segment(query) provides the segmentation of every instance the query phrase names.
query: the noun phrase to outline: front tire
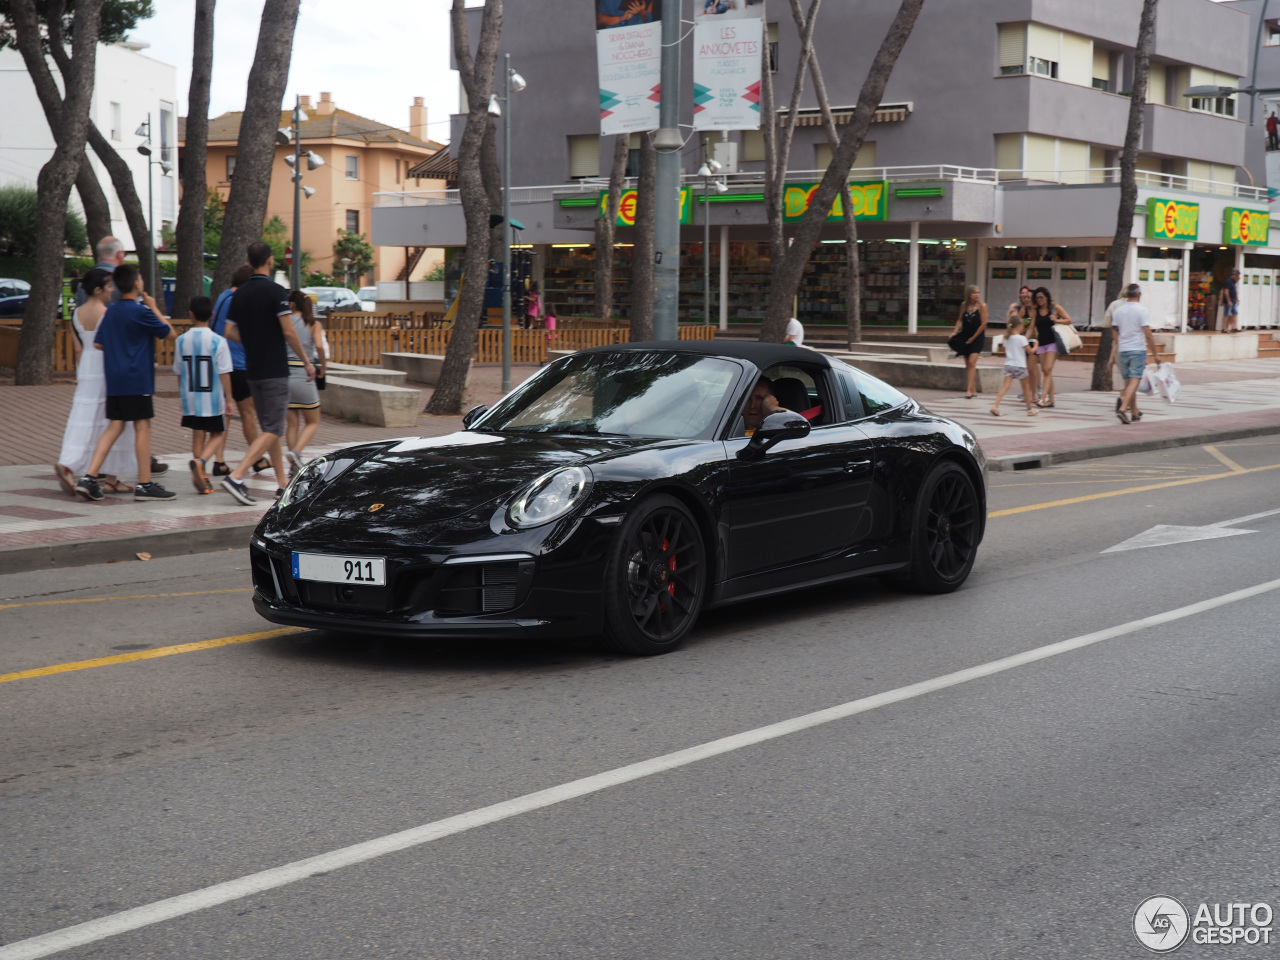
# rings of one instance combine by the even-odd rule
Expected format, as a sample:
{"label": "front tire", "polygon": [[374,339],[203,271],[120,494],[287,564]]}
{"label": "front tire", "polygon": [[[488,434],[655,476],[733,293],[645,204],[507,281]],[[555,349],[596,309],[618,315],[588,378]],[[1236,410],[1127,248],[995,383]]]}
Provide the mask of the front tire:
{"label": "front tire", "polygon": [[925,478],[916,507],[911,536],[912,557],[907,579],[914,590],[929,593],[946,593],[954,591],[966,581],[975,560],[981,527],[980,502],[972,481],[964,469],[952,461],[945,461],[936,465]]}
{"label": "front tire", "polygon": [[677,648],[696,622],[705,600],[706,569],[705,548],[694,517],[679,499],[666,495],[654,495],[641,502],[625,519],[606,567],[604,581],[605,645],[616,652],[644,656],[666,653]]}

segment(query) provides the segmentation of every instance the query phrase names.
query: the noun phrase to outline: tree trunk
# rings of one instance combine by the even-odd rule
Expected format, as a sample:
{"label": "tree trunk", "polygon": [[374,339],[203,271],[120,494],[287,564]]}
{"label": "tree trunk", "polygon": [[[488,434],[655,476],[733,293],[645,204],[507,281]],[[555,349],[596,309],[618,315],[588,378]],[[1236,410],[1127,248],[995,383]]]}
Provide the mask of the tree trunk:
{"label": "tree trunk", "polygon": [[[176,227],[177,267],[173,313],[181,315],[191,298],[203,294],[204,256],[204,211],[207,189],[206,175],[208,119],[213,51],[215,0],[196,0],[195,11],[192,71],[188,97],[188,115],[185,138],[184,159],[181,172],[183,193]],[[300,251],[294,251],[294,257],[300,256]]]}
{"label": "tree trunk", "polygon": [[[487,127],[481,148],[481,173],[490,213],[500,213],[503,209],[503,180],[496,142],[497,136],[497,120],[489,115],[487,123]],[[503,225],[499,222],[490,228],[489,251],[489,259],[498,262],[503,261],[503,242],[504,238]]]}
{"label": "tree trunk", "polygon": [[[136,188],[133,171],[90,120],[88,127],[87,141],[106,168],[123,210],[146,281],[150,285],[151,270],[155,254],[151,227]],[[63,45],[61,23],[50,15],[47,19],[50,35],[49,52],[64,77],[72,67]]]}
{"label": "tree trunk", "polygon": [[[1134,61],[1134,74],[1128,122],[1120,166],[1120,197],[1115,235],[1108,256],[1105,301],[1108,305],[1118,298],[1123,285],[1137,198],[1136,164],[1143,131],[1149,77],[1150,55],[1154,40],[1157,0],[1144,0]],[[1112,328],[1102,327],[1092,373],[1091,389],[1095,391],[1111,391],[1113,384],[1109,362],[1112,349]]]}
{"label": "tree trunk", "polygon": [[845,188],[850,168],[861,147],[896,61],[914,26],[925,0],[902,0],[900,7],[869,69],[850,123],[821,182],[817,188],[780,264],[772,264],[770,287],[760,339],[769,342],[783,342],[785,335],[785,327],[806,266],[836,195]]}
{"label": "tree trunk", "polygon": [[[70,192],[83,164],[89,112],[94,83],[96,51],[102,0],[75,0],[74,9],[76,28],[70,67],[63,75],[65,97],[62,101],[61,122],[54,131],[57,143],[52,157],[43,165],[38,178],[38,216],[36,254],[30,294],[20,335],[15,381],[19,386],[51,383],[53,333],[61,301],[66,210]],[[12,0],[11,13],[16,41],[29,72],[47,70],[35,0]],[[50,3],[50,16],[62,17],[63,3]]]}
{"label": "tree trunk", "polygon": [[451,19],[454,58],[467,96],[469,109],[459,149],[459,192],[465,217],[467,242],[464,257],[464,275],[455,322],[436,388],[426,410],[433,414],[455,414],[460,412],[466,379],[472,359],[477,330],[484,307],[484,293],[493,231],[489,219],[493,201],[487,192],[482,156],[491,121],[487,111],[491,96],[503,19],[503,0],[486,0],[482,14],[481,29],[477,50],[473,58],[467,34],[463,0],[452,0]]}
{"label": "tree trunk", "polygon": [[[847,342],[849,346],[861,341],[860,272],[857,226],[850,189],[846,180],[842,187],[841,193],[846,241],[846,282]],[[834,154],[841,138],[834,120],[820,66],[815,51],[809,57],[809,67],[829,144]],[[803,23],[799,0],[792,0],[793,17],[799,25]]]}
{"label": "tree trunk", "polygon": [[235,174],[226,206],[224,224],[213,285],[215,295],[228,286],[236,267],[244,262],[248,244],[261,239],[276,154],[275,134],[281,123],[281,105],[288,75],[300,0],[272,0],[264,5],[254,60],[248,77],[246,107],[242,116],[238,139]]}
{"label": "tree trunk", "polygon": [[84,213],[89,240],[91,248],[102,239],[112,233],[109,202],[99,182],[86,153],[82,159],[79,172],[76,179],[76,188]]}
{"label": "tree trunk", "polygon": [[652,341],[654,332],[655,271],[656,209],[655,199],[656,193],[657,155],[654,131],[642,133],[638,175],[634,241],[631,276],[630,342]]}
{"label": "tree trunk", "polygon": [[594,279],[595,317],[606,320],[613,318],[613,286],[614,240],[621,190],[624,179],[629,149],[629,134],[615,135],[614,153],[605,208],[595,222],[595,264]]}

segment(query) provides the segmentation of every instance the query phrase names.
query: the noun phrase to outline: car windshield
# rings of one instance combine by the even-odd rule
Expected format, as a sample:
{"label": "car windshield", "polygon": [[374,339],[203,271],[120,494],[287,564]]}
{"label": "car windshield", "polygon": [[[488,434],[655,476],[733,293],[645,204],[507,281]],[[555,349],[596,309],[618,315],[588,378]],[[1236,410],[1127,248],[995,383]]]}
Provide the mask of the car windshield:
{"label": "car windshield", "polygon": [[675,353],[621,352],[577,355],[544,370],[507,397],[474,426],[478,430],[520,433],[604,435],[674,439],[706,439],[717,421],[739,372],[738,366],[724,359]]}

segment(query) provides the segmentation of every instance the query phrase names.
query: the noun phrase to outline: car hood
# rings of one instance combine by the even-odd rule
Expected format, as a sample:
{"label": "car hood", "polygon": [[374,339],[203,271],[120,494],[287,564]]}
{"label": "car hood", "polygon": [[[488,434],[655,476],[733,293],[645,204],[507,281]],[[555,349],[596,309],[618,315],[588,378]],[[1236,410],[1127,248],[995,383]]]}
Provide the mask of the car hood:
{"label": "car hood", "polygon": [[526,484],[558,467],[605,458],[654,442],[646,439],[567,436],[512,436],[468,431],[435,438],[412,438],[383,448],[359,461],[339,477],[327,484],[308,505],[308,513],[340,520],[369,515],[374,504],[382,504],[376,511],[378,523],[390,525],[434,523],[463,516],[486,504],[507,497]]}

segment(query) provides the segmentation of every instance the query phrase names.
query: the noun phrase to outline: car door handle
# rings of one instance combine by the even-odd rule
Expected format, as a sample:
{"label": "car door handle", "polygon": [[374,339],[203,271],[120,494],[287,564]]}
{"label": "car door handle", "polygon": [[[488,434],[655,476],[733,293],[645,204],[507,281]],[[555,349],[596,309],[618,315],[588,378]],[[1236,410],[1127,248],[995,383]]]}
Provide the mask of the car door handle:
{"label": "car door handle", "polygon": [[845,473],[851,475],[858,475],[869,472],[872,464],[872,460],[861,460],[847,462],[844,468]]}

